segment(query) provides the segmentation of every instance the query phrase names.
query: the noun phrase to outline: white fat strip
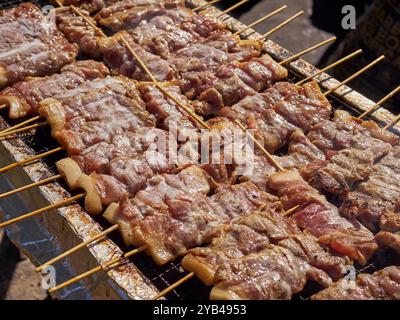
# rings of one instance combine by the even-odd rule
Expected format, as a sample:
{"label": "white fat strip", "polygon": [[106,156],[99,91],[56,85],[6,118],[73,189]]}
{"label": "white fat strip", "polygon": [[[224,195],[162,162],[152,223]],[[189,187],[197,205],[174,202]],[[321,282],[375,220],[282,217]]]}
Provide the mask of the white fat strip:
{"label": "white fat strip", "polygon": [[88,92],[94,89],[101,89],[111,84],[114,84],[121,83],[121,81],[117,79],[110,77],[106,77],[108,78],[101,79],[101,80],[89,81],[82,85],[72,90],[70,90],[60,95],[56,96],[56,98],[63,99],[78,95],[83,93]]}
{"label": "white fat strip", "polygon": [[26,51],[31,50],[34,48],[44,45],[45,44],[41,41],[37,39],[36,39],[31,42],[27,43],[23,43],[16,47],[12,49],[5,52],[0,53],[0,60],[14,55],[19,54]]}

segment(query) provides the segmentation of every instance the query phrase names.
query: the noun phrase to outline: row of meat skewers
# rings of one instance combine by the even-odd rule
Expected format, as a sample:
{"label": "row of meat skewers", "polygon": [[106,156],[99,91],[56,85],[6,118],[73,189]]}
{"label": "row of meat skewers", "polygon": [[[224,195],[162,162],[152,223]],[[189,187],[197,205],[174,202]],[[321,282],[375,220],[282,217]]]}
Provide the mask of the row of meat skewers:
{"label": "row of meat skewers", "polygon": [[[324,192],[349,198],[349,191],[355,182],[364,180],[375,170],[374,163],[384,157],[378,165],[384,173],[396,157],[397,137],[379,128],[372,122],[357,122],[349,116],[338,113],[336,121],[330,121],[331,107],[315,82],[299,86],[278,81],[287,77],[286,70],[266,55],[260,58],[247,56],[239,65],[223,59],[223,67],[207,62],[207,73],[201,69],[196,75],[203,87],[193,86],[193,71],[177,57],[163,60],[163,70],[170,68],[164,61],[180,67],[180,87],[162,84],[169,72],[153,73],[158,67],[149,68],[142,49],[128,39],[128,33],[122,32],[107,42],[107,47],[125,48],[144,70],[146,77],[137,80],[151,80],[151,83],[136,83],[124,78],[110,77],[101,64],[93,62],[78,62],[44,81],[70,73],[83,76],[83,85],[61,95],[40,102],[34,110],[46,118],[52,129],[52,134],[63,146],[71,157],[58,163],[58,167],[71,188],[83,188],[86,193],[73,197],[70,201],[85,197],[85,206],[88,213],[98,214],[108,205],[105,215],[112,223],[118,223],[127,243],[139,246],[134,252],[147,250],[160,265],[187,253],[188,249],[211,242],[209,247],[192,250],[183,260],[183,266],[194,273],[208,285],[216,284],[212,292],[212,298],[288,298],[302,289],[308,278],[329,287],[332,281],[339,279],[349,258],[364,265],[378,248],[371,232],[339,215],[339,211],[310,184]],[[241,184],[230,184],[237,178],[231,174],[247,163],[234,158],[230,166],[194,165],[185,161],[170,167],[170,162],[153,153],[154,139],[169,133],[155,128],[155,123],[162,128],[200,140],[223,136],[222,150],[232,147],[232,134],[237,129],[254,129],[257,145],[261,151],[249,154],[255,162],[253,173],[241,175]],[[260,271],[281,265],[282,288],[256,287],[255,283],[268,285],[271,274],[236,274],[235,270],[246,270],[256,262]],[[362,213],[360,221],[373,231],[380,220],[369,219],[369,213]],[[289,155],[284,158],[269,154],[289,144]],[[250,51],[238,49],[230,38],[229,43],[236,59]],[[107,158],[111,154],[115,167],[104,169],[99,157]],[[349,162],[368,167],[365,171],[339,167]],[[303,248],[301,258],[294,253],[299,244],[309,244],[310,252]],[[291,220],[281,218],[285,210],[298,209]],[[143,77],[143,73],[135,71],[129,66],[127,75]],[[105,140],[95,143],[107,131],[114,141]],[[201,128],[211,129],[208,137],[199,133]],[[214,77],[211,87],[200,80]],[[340,258],[321,247],[321,243],[331,248]],[[206,122],[198,115],[218,117]],[[19,98],[13,106],[18,110],[22,110]],[[262,190],[277,192],[281,200]],[[135,167],[135,162],[147,166],[149,170]],[[394,234],[383,233],[382,242]],[[114,100],[107,108],[110,91]],[[254,64],[261,73],[252,74]],[[185,143],[179,146],[180,150],[191,146]],[[124,73],[120,66],[112,72]],[[271,228],[281,230],[277,237]],[[231,260],[240,253],[245,257]],[[298,172],[308,177],[308,184]],[[345,137],[337,142],[338,133]],[[197,99],[194,104],[186,98]],[[238,148],[246,149],[247,142]],[[265,229],[254,229],[261,224]],[[20,91],[11,97],[21,96]],[[222,79],[214,74],[224,74]],[[314,126],[324,120],[324,125]],[[90,72],[85,74],[88,63]],[[210,198],[210,190],[216,190]]]}

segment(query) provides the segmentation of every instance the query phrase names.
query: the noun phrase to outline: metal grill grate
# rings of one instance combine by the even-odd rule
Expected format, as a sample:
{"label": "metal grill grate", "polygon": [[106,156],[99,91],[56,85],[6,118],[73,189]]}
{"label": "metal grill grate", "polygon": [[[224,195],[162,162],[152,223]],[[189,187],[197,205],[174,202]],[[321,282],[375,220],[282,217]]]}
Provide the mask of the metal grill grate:
{"label": "metal grill grate", "polygon": [[[157,266],[146,254],[141,253],[130,259],[140,271],[157,287],[161,290],[169,286],[182,278],[185,274],[180,264],[180,260],[165,265],[161,267]],[[179,300],[186,299],[196,300],[203,299],[208,299],[210,289],[206,287],[196,278],[192,278],[190,281],[180,286],[169,294],[166,298]],[[49,129],[45,127],[38,129],[35,135],[26,134],[21,136],[21,139],[32,149],[37,153],[39,153],[50,150],[58,146],[56,142],[50,138]],[[55,162],[65,157],[65,154],[57,154],[43,159],[53,173],[56,173]],[[334,109],[344,109],[351,112],[354,115],[360,115],[359,111],[347,105],[345,105],[335,98],[332,102]],[[123,243],[122,238],[119,234],[115,233],[108,236],[125,252],[133,248],[127,248]],[[0,9],[9,8],[28,1],[14,0],[0,1]],[[313,285],[309,285],[301,294],[294,297],[296,299],[305,299],[317,290]],[[39,0],[32,0],[32,2],[40,6],[48,5],[49,1]],[[101,217],[95,219],[105,228],[110,225]],[[287,79],[291,82],[297,82],[298,78],[292,75]],[[12,125],[12,121],[6,117],[6,112],[1,112],[1,115]],[[363,272],[375,271],[373,266],[368,269],[362,269]],[[377,261],[375,265],[381,265]],[[64,186],[68,191],[68,186]]]}

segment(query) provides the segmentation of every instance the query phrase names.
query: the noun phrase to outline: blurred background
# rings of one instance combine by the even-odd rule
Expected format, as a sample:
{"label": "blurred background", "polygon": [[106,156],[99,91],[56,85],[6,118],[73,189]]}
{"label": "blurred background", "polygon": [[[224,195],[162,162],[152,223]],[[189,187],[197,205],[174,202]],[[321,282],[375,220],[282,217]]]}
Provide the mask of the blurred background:
{"label": "blurred background", "polygon": [[[354,59],[342,67],[335,70],[332,74],[341,80],[384,53],[387,57],[386,62],[374,67],[370,72],[354,81],[349,85],[374,100],[378,100],[400,84],[400,0],[337,0],[333,1],[319,0],[250,0],[247,4],[234,11],[233,15],[247,25],[260,18],[285,4],[288,5],[288,9],[256,27],[257,32],[264,33],[298,11],[304,10],[305,14],[295,20],[283,29],[273,35],[270,39],[295,53],[334,35],[338,36],[338,41],[329,47],[322,48],[305,56],[305,60],[319,67],[326,66],[330,62],[358,49],[364,49],[363,57]],[[32,265],[8,240],[0,229],[0,299],[48,299],[47,294],[41,288],[41,276],[35,273]],[[356,8],[357,18],[357,29],[353,31],[344,30],[342,26],[342,8],[346,5],[352,5]],[[386,106],[398,114],[400,108],[400,98],[398,94],[395,99],[390,100]],[[235,0],[223,0],[219,6],[224,9],[239,1]]]}

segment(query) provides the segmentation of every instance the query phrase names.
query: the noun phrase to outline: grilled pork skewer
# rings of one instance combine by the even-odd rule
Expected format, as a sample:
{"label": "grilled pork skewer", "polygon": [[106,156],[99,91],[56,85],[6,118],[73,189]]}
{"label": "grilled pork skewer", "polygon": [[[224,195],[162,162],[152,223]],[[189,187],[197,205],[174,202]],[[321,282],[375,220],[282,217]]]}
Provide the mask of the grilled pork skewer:
{"label": "grilled pork skewer", "polygon": [[392,266],[371,274],[359,274],[356,281],[350,281],[343,279],[334,284],[330,287],[312,296],[311,299],[316,300],[400,300],[400,267]]}
{"label": "grilled pork skewer", "polygon": [[90,60],[85,60],[72,63],[63,67],[59,73],[44,77],[30,78],[5,89],[0,92],[0,103],[5,103],[9,108],[9,117],[13,119],[25,117],[27,115],[34,115],[38,113],[38,107],[40,102],[45,99],[53,97],[56,98],[68,91],[78,87],[89,81],[106,77],[109,73],[108,69],[104,64]]}
{"label": "grilled pork skewer", "polygon": [[73,62],[78,52],[78,46],[74,44],[69,43],[51,20],[44,16],[39,8],[34,5],[29,3],[25,3],[13,8],[0,11],[0,20],[2,27],[0,51],[0,88],[10,85],[22,80],[26,77],[33,76],[44,76],[58,71],[66,64]]}

